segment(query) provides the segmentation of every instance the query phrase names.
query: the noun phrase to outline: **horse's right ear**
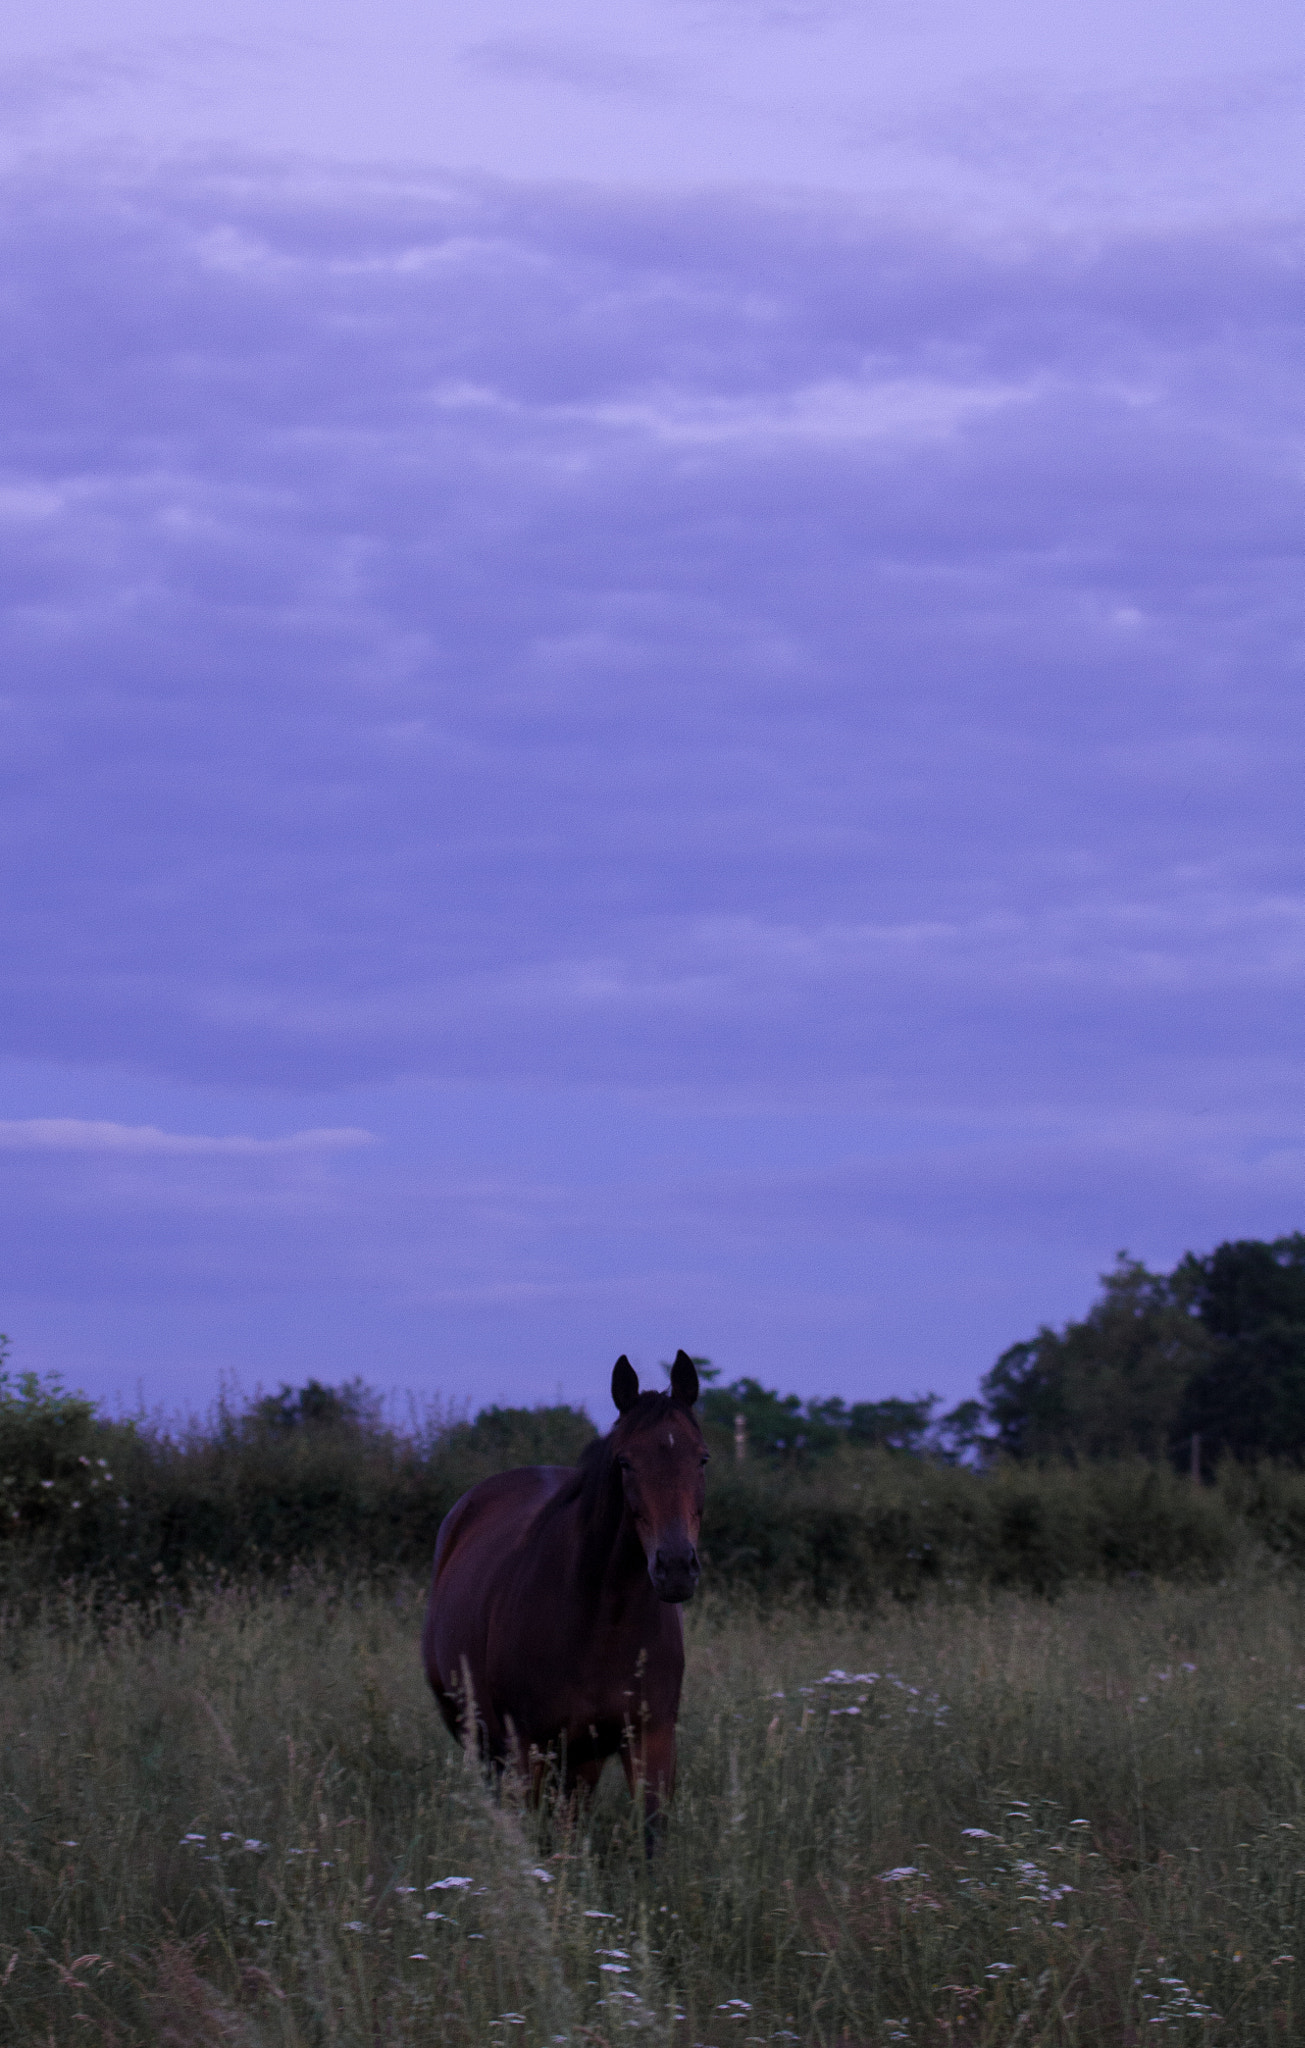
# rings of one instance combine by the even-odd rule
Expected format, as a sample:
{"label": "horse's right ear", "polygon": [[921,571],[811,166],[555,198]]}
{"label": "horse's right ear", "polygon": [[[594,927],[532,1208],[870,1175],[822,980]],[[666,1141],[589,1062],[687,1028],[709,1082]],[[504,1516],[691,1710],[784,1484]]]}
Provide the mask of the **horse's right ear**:
{"label": "horse's right ear", "polygon": [[637,1373],[623,1353],[618,1359],[613,1369],[611,1385],[612,1398],[619,1413],[624,1414],[637,1400],[639,1393],[639,1385]]}

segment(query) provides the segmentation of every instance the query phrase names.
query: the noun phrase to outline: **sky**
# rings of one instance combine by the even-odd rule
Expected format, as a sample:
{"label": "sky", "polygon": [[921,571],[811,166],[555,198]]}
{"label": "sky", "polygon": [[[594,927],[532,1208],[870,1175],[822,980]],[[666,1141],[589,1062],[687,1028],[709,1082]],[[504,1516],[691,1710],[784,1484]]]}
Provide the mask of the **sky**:
{"label": "sky", "polygon": [[360,1375],[399,1404],[582,1401],[601,1419],[619,1351],[653,1383],[678,1346],[801,1394],[968,1396],[1005,1345],[1083,1312],[1120,1248],[1160,1266],[1229,1237],[1305,1229],[1301,292],[1304,27],[1298,6],[1111,0],[1077,17],[1037,0],[490,1],[468,19],[409,0],[207,0],[55,0],[6,23],[0,53],[3,398],[0,420],[0,1316],[16,1368],[55,1373],[115,1407],[202,1413],[219,1392]]}

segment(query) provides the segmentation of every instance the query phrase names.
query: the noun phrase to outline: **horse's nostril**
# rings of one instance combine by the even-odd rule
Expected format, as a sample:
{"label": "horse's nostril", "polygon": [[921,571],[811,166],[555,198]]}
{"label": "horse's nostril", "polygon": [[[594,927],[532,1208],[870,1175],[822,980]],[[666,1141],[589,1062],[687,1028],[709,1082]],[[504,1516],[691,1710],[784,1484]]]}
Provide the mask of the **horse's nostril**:
{"label": "horse's nostril", "polygon": [[666,1552],[659,1548],[655,1554],[653,1568],[655,1576],[660,1579],[673,1575],[685,1575],[695,1578],[700,1575],[700,1566],[696,1552]]}
{"label": "horse's nostril", "polygon": [[678,1604],[693,1597],[700,1575],[700,1566],[696,1551],[690,1544],[669,1550],[656,1549],[650,1562],[650,1575],[658,1596],[664,1601]]}

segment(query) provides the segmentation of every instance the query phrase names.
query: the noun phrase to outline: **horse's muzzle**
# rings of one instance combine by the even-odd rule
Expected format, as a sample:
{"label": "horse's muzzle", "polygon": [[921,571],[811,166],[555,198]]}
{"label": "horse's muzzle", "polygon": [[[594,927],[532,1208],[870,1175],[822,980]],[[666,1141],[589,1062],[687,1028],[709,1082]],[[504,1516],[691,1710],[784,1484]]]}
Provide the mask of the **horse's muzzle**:
{"label": "horse's muzzle", "polygon": [[692,1598],[701,1573],[701,1566],[695,1549],[690,1546],[683,1551],[658,1548],[650,1565],[650,1574],[655,1589],[660,1599],[668,1603],[680,1603]]}

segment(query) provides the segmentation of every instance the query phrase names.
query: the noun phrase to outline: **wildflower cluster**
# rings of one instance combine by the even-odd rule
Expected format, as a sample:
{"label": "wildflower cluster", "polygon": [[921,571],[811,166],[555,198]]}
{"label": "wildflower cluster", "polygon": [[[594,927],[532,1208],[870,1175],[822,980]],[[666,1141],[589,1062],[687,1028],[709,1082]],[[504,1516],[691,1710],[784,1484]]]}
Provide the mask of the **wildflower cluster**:
{"label": "wildflower cluster", "polygon": [[1143,2008],[1155,2007],[1142,2015],[1149,2026],[1163,2028],[1181,2026],[1190,2021],[1218,2021],[1221,2016],[1178,1976],[1161,1974],[1166,1968],[1165,1957],[1159,1957],[1154,1968],[1142,1967],[1134,1977],[1133,1984]]}
{"label": "wildflower cluster", "polygon": [[[890,1710],[892,1693],[900,1696],[899,1702],[907,1716],[926,1716],[937,1726],[943,1726],[950,1712],[949,1706],[933,1691],[925,1692],[890,1671],[882,1674],[872,1671],[849,1673],[836,1666],[815,1682],[818,1686],[838,1688],[841,1704],[829,1706],[830,1719],[843,1716],[858,1718],[874,1696],[882,1712]],[[842,1697],[841,1688],[861,1688],[850,1702]],[[815,1688],[801,1688],[808,1697]],[[880,1687],[879,1693],[873,1696],[870,1688]]]}

